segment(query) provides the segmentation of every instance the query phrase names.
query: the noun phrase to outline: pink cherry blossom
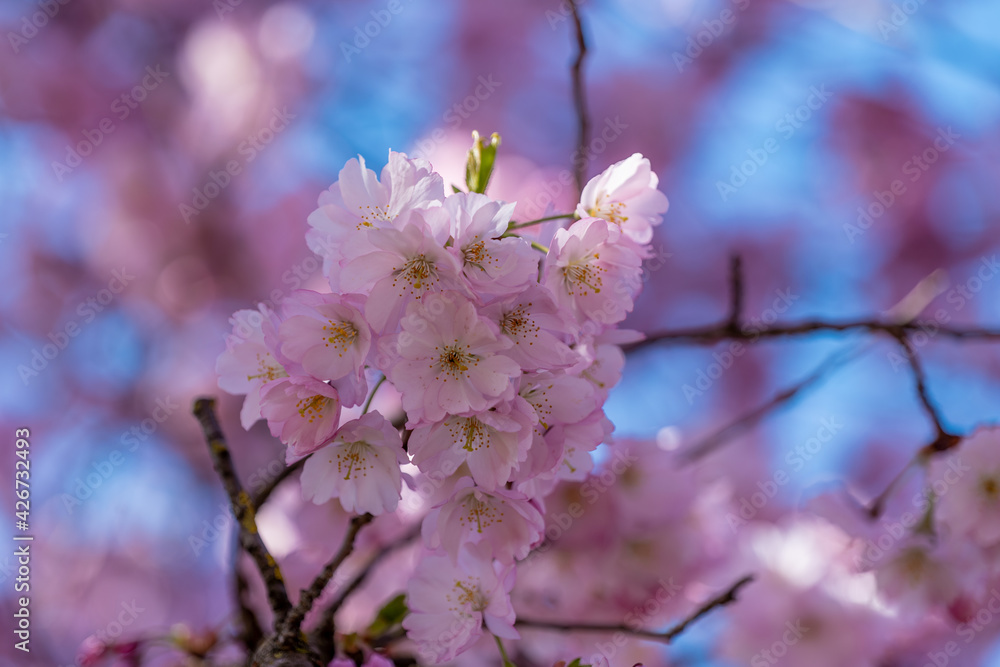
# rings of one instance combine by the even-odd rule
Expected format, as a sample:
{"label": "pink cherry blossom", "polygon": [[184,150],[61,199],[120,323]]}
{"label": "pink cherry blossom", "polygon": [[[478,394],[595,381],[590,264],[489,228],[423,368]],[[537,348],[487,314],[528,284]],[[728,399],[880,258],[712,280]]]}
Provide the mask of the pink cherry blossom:
{"label": "pink cherry blossom", "polygon": [[577,209],[579,217],[596,217],[604,219],[619,226],[623,233],[638,244],[648,244],[652,238],[652,227],[659,224],[668,208],[668,198],[657,189],[659,177],[652,172],[649,160],[637,153],[609,167],[603,172],[589,181],[584,188]]}
{"label": "pink cherry blossom", "polygon": [[387,166],[382,170],[380,182],[372,170],[366,168],[364,158],[351,159],[340,172],[338,181],[320,195],[318,208],[307,218],[311,228],[306,236],[310,248],[324,259],[324,271],[331,281],[331,288],[339,292],[339,265],[347,251],[355,255],[372,249],[363,231],[370,229],[389,228],[400,215],[409,210],[439,205],[444,198],[443,182],[440,176],[432,171],[427,161],[411,159],[402,153],[390,151]]}
{"label": "pink cherry blossom", "polygon": [[515,205],[495,202],[484,195],[476,193],[456,193],[445,200],[443,206],[451,216],[450,232],[454,242],[453,251],[462,263],[463,273],[477,294],[510,294],[518,291],[537,280],[537,270],[541,255],[524,239],[513,237],[499,238],[506,232]]}
{"label": "pink cherry blossom", "polygon": [[505,563],[526,557],[532,546],[539,542],[544,532],[544,521],[538,509],[521,493],[500,488],[489,492],[475,485],[470,478],[464,478],[456,484],[454,494],[448,501],[432,510],[424,520],[423,529],[424,542],[431,549],[441,548],[453,559],[457,559],[460,548],[465,543],[481,543],[487,545],[493,558]]}
{"label": "pink cherry blossom", "polygon": [[490,302],[481,312],[497,324],[503,336],[510,338],[514,344],[505,354],[518,362],[524,371],[547,370],[568,366],[579,361],[579,356],[560,339],[560,335],[567,333],[567,325],[559,316],[559,310],[550,292],[535,282],[517,294]]}
{"label": "pink cherry blossom", "polygon": [[634,245],[622,242],[621,232],[615,225],[599,218],[583,218],[567,228],[557,231],[545,260],[543,283],[554,295],[557,303],[581,323],[589,320],[607,327],[620,321],[633,309],[633,298],[641,283],[641,259]]}
{"label": "pink cherry blossom", "polygon": [[220,388],[232,394],[246,395],[241,412],[241,424],[247,430],[262,417],[260,409],[260,389],[264,384],[289,375],[265,341],[265,329],[272,331],[276,325],[276,316],[265,304],[260,304],[259,310],[239,310],[232,317],[233,334],[227,338],[226,349],[217,359],[216,371]]}
{"label": "pink cherry blossom", "polygon": [[538,428],[542,431],[557,423],[566,424],[579,422],[592,413],[598,405],[593,384],[587,380],[560,372],[543,371],[539,373],[525,374],[521,380],[519,394],[532,405],[538,417]]}
{"label": "pink cherry blossom", "polygon": [[264,386],[261,391],[261,413],[267,420],[272,435],[279,438],[288,448],[286,461],[291,463],[311,453],[323,445],[338,429],[341,410],[341,403],[337,391],[329,385],[307,376],[295,376],[276,380]]}
{"label": "pink cherry blossom", "polygon": [[447,289],[464,290],[460,277],[461,266],[457,259],[437,241],[420,213],[414,211],[409,214],[410,223],[400,229],[379,229],[368,232],[367,236],[376,250],[361,255],[346,264],[343,270],[343,284],[346,291],[367,295],[365,317],[375,331],[381,333],[395,328],[400,316],[407,304],[428,294]]}
{"label": "pink cherry blossom", "polygon": [[533,427],[537,419],[531,406],[518,395],[513,400],[499,404],[490,410],[461,416],[449,415],[441,422],[420,426],[413,430],[408,446],[414,464],[429,473],[441,469],[443,461],[447,459],[457,466],[462,461],[468,464],[469,470],[477,485],[487,490],[492,490],[506,483],[519,462],[524,460],[532,440]]}
{"label": "pink cherry blossom", "polygon": [[360,374],[371,345],[371,331],[360,310],[346,297],[301,290],[288,295],[283,304],[285,318],[278,329],[282,354],[301,365],[306,372],[315,377],[325,380],[339,379],[351,373]]}
{"label": "pink cherry blossom", "polygon": [[410,612],[403,620],[403,626],[411,640],[416,642],[420,659],[433,664],[447,662],[469,647],[481,636],[484,625],[494,636],[516,640],[521,636],[514,628],[515,613],[510,603],[509,593],[514,583],[513,567],[492,561],[482,548],[466,547],[461,550],[457,562],[444,555],[424,554],[407,586],[407,600]]}
{"label": "pink cherry blossom", "polygon": [[395,510],[400,497],[402,481],[399,465],[408,462],[398,431],[376,410],[343,425],[328,444],[307,459],[301,477],[302,490],[305,497],[319,504],[337,497],[345,511],[377,515]]}
{"label": "pink cherry blossom", "polygon": [[447,293],[430,297],[409,307],[402,323],[402,332],[386,341],[400,360],[386,369],[389,379],[402,395],[403,406],[411,424],[442,421],[446,415],[484,411],[505,397],[513,398],[512,380],[521,374],[518,364],[508,357],[498,354],[512,345],[510,341],[499,337],[495,325],[478,314],[473,303],[456,293]]}
{"label": "pink cherry blossom", "polygon": [[945,607],[964,594],[975,594],[984,589],[987,582],[986,564],[980,551],[966,540],[939,540],[928,534],[909,535],[893,546],[891,553],[878,563],[875,573],[879,589],[888,601],[895,603],[901,613],[913,618],[925,614],[934,607]]}
{"label": "pink cherry blossom", "polygon": [[958,536],[967,536],[982,547],[992,547],[1000,545],[1000,427],[987,427],[977,430],[950,453],[933,461],[930,475],[944,492],[938,493],[937,520]]}

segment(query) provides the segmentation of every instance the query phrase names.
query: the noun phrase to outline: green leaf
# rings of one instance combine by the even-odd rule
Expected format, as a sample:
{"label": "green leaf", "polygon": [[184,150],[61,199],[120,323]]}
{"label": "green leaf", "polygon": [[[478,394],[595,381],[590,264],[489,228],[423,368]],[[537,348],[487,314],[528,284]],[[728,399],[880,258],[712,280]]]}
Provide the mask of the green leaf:
{"label": "green leaf", "polygon": [[581,658],[576,658],[566,667],[592,667],[592,665],[586,664],[586,665],[581,662]]}
{"label": "green leaf", "polygon": [[387,632],[402,622],[408,612],[405,595],[401,593],[385,604],[379,611],[375,619],[369,627],[368,632],[368,636],[379,636]]}
{"label": "green leaf", "polygon": [[466,183],[470,192],[485,193],[494,167],[497,152],[500,142],[500,136],[496,132],[491,135],[489,144],[485,144],[477,131],[473,131],[473,145],[469,152],[466,173]]}

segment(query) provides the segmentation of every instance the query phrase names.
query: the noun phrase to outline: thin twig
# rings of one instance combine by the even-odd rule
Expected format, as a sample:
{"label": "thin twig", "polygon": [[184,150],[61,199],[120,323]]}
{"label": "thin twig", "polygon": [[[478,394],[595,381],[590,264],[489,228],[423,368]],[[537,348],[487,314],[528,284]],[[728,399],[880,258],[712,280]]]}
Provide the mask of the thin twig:
{"label": "thin twig", "polygon": [[[550,221],[575,217],[575,213],[567,213],[565,214],[561,214],[549,216],[521,223],[513,223],[509,224],[506,231],[508,232],[529,227],[538,225]],[[503,236],[507,236],[506,232]]]}
{"label": "thin twig", "polygon": [[236,557],[233,564],[234,582],[234,596],[238,614],[237,637],[247,652],[251,656],[264,637],[262,625],[251,607],[247,604],[246,599],[249,588],[248,583],[241,570],[239,562],[239,555],[243,551],[239,548],[235,549]]}
{"label": "thin twig", "polygon": [[290,611],[279,626],[278,633],[278,639],[280,643],[300,633],[302,622],[307,613],[311,610],[314,602],[321,595],[337,569],[350,554],[353,550],[355,539],[361,528],[372,520],[373,516],[368,513],[351,519],[340,548],[312,583],[309,588],[302,591],[298,604]]}
{"label": "thin twig", "polygon": [[280,569],[262,541],[255,520],[255,510],[249,494],[244,490],[236,474],[230,454],[215,413],[215,400],[208,398],[200,398],[195,401],[193,411],[202,426],[214,467],[229,497],[239,529],[241,545],[254,561],[265,582],[269,603],[276,619],[282,619],[291,607]]}
{"label": "thin twig", "polygon": [[620,632],[637,638],[651,640],[669,644],[674,639],[685,631],[689,626],[715,609],[726,605],[736,600],[737,593],[745,586],[753,581],[754,575],[746,575],[737,581],[724,591],[701,606],[683,620],[666,631],[660,632],[645,630],[637,630],[623,624],[566,623],[534,620],[518,618],[515,624],[522,627],[568,632]]}
{"label": "thin twig", "polygon": [[590,122],[586,104],[586,94],[583,73],[583,65],[587,52],[587,43],[583,24],[578,5],[578,0],[568,0],[574,21],[577,51],[571,69],[574,106],[578,124],[577,148],[574,155],[573,164],[578,195],[582,194],[585,183],[587,165],[589,161],[586,157],[590,131]]}
{"label": "thin twig", "polygon": [[818,383],[830,373],[862,355],[870,346],[842,349],[829,356],[808,376],[799,382],[783,390],[765,403],[753,409],[714,433],[682,452],[680,456],[683,463],[692,463],[710,453],[743,431],[753,426],[770,413],[793,399],[809,388]]}
{"label": "thin twig", "polygon": [[253,500],[255,509],[259,510],[261,506],[265,503],[280,484],[302,468],[306,459],[303,458],[288,466],[281,470],[276,477],[267,484]]}
{"label": "thin twig", "polygon": [[904,333],[896,337],[914,374],[915,385],[919,400],[932,423],[938,437],[950,435],[949,431],[944,427],[940,412],[930,399],[926,383],[926,375],[919,358],[909,339],[908,335]]}
{"label": "thin twig", "polygon": [[628,353],[655,344],[714,344],[724,340],[736,340],[752,342],[762,339],[808,335],[827,332],[843,332],[857,330],[885,333],[895,338],[902,334],[931,331],[946,338],[1000,340],[1000,329],[945,327],[933,322],[928,323],[917,321],[902,323],[862,319],[862,320],[829,321],[816,319],[758,327],[746,325],[736,331],[731,330],[729,319],[718,325],[664,331],[647,335],[646,339],[622,347]]}
{"label": "thin twig", "polygon": [[738,332],[742,329],[741,322],[744,300],[744,286],[742,270],[742,261],[740,255],[732,255],[730,262],[730,308],[728,322],[728,328],[733,332]]}
{"label": "thin twig", "polygon": [[420,536],[421,524],[417,523],[414,527],[392,542],[384,546],[375,553],[365,565],[339,593],[335,599],[324,608],[311,634],[314,643],[319,649],[321,660],[328,662],[333,658],[333,649],[334,623],[336,614],[346,601],[349,596],[362,586],[376,566],[392,553],[409,544]]}

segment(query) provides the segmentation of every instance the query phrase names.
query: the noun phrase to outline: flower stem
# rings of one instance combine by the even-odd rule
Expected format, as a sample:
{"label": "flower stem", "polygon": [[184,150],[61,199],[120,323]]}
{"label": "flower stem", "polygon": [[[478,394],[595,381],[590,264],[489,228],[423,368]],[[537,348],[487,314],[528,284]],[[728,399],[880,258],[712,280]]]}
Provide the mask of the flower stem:
{"label": "flower stem", "polygon": [[494,635],[495,640],[502,658],[503,667],[515,667],[513,663],[510,660],[508,656],[500,638]]}
{"label": "flower stem", "polygon": [[540,224],[545,222],[559,219],[572,218],[576,217],[576,213],[568,213],[566,214],[562,214],[545,217],[538,219],[522,223],[515,223],[508,226],[507,231],[516,230]]}
{"label": "flower stem", "polygon": [[367,414],[375,395],[380,387],[386,379],[386,375],[382,375],[382,376],[375,385],[371,393],[367,399],[364,405],[362,414]]}

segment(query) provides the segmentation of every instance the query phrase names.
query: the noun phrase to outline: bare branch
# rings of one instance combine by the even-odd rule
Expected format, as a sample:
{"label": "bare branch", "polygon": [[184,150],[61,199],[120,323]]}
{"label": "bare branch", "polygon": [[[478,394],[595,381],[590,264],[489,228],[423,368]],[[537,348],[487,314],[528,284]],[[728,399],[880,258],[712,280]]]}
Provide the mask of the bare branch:
{"label": "bare branch", "polygon": [[518,618],[515,625],[522,627],[568,632],[620,632],[637,638],[657,641],[668,644],[685,631],[689,626],[715,609],[736,601],[738,592],[745,586],[753,581],[754,575],[746,575],[715,597],[709,600],[667,631],[659,632],[644,630],[636,630],[623,624],[562,623]]}
{"label": "bare branch", "polygon": [[195,401],[193,411],[201,425],[207,441],[214,468],[220,478],[227,493],[239,528],[240,543],[254,561],[265,582],[269,603],[276,619],[282,619],[291,607],[280,569],[262,541],[255,520],[255,508],[248,493],[243,488],[236,474],[230,454],[215,413],[215,400],[210,398],[200,398]]}
{"label": "bare branch", "polygon": [[287,479],[295,473],[302,469],[306,459],[303,458],[286,467],[268,484],[259,493],[253,500],[254,506],[257,510],[268,500],[271,495],[283,481]]}
{"label": "bare branch", "polygon": [[338,594],[336,598],[327,606],[323,610],[311,634],[312,643],[317,646],[322,660],[329,662],[333,656],[333,638],[335,630],[334,623],[336,614],[346,601],[349,596],[362,586],[376,566],[391,554],[411,543],[420,536],[421,524],[417,524],[397,539],[381,548]]}
{"label": "bare branch", "polygon": [[578,195],[581,194],[586,181],[587,149],[589,142],[590,122],[586,104],[586,94],[583,73],[583,64],[588,51],[584,28],[578,5],[578,0],[568,0],[574,21],[577,51],[571,68],[571,72],[574,106],[578,124],[577,146],[573,164]]}
{"label": "bare branch", "polygon": [[737,333],[742,329],[741,322],[744,300],[744,286],[742,268],[742,258],[738,255],[733,255],[730,260],[730,307],[729,316],[727,324],[730,331]]}
{"label": "bare branch", "polygon": [[298,603],[285,617],[278,627],[278,644],[298,635],[301,631],[301,625],[304,618],[311,609],[315,601],[322,593],[337,569],[350,554],[353,549],[356,537],[361,528],[372,520],[373,516],[368,513],[351,519],[340,548],[334,556],[314,580],[308,589],[303,590]]}
{"label": "bare branch", "polygon": [[933,329],[937,334],[947,338],[970,340],[1000,340],[1000,330],[979,328],[944,327],[936,323],[928,323],[917,321],[903,323],[872,320],[861,320],[831,321],[814,319],[800,322],[779,324],[762,328],[744,327],[738,331],[731,331],[729,320],[719,325],[664,331],[651,334],[645,339],[622,347],[627,353],[655,344],[714,344],[724,340],[736,340],[754,342],[763,339],[808,335],[829,332],[845,332],[855,330],[884,333],[896,338],[900,335]]}
{"label": "bare branch", "polygon": [[857,358],[867,351],[868,346],[843,349],[829,356],[808,376],[799,382],[783,390],[765,403],[753,409],[684,451],[680,455],[684,463],[692,463],[715,450],[739,434],[755,425],[770,413],[792,400],[827,377],[831,373]]}

